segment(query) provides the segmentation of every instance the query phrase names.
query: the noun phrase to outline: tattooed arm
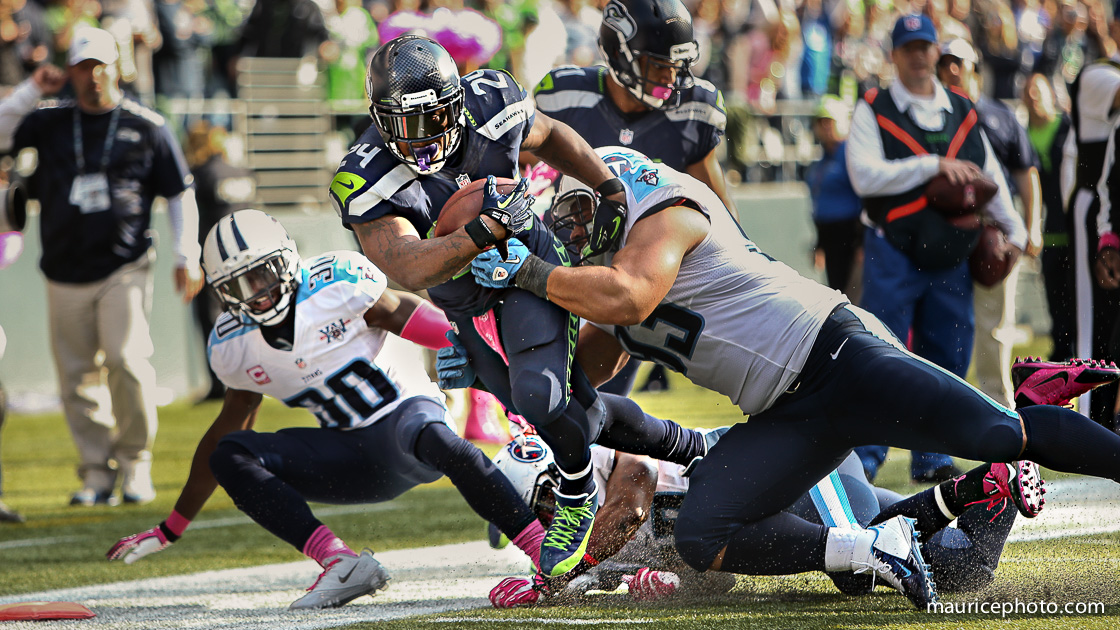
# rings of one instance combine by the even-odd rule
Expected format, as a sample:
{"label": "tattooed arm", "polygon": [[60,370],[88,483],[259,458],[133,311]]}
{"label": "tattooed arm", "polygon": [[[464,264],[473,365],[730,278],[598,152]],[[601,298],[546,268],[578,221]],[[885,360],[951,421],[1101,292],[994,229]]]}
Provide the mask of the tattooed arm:
{"label": "tattooed arm", "polygon": [[[394,215],[387,215],[369,222],[353,225],[362,247],[363,253],[389,277],[406,289],[413,291],[429,288],[443,283],[468,266],[481,251],[467,234],[464,228],[460,228],[448,235],[437,238],[421,239],[417,231],[405,218]],[[500,238],[504,237],[505,229],[488,217],[482,217],[493,233]]]}

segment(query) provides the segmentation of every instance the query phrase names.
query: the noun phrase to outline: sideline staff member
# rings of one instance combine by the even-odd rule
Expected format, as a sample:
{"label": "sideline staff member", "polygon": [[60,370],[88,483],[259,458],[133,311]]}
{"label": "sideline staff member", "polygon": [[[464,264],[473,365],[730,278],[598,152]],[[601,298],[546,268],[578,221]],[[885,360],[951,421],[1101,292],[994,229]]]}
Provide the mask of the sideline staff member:
{"label": "sideline staff member", "polygon": [[[201,286],[196,206],[190,177],[180,147],[159,115],[121,95],[118,53],[114,38],[106,31],[88,27],[75,33],[68,59],[68,75],[77,100],[36,110],[39,97],[60,90],[66,79],[57,68],[42,68],[0,105],[0,149],[36,148],[39,166],[31,181],[31,195],[40,199],[42,255],[39,265],[47,279],[50,334],[64,411],[80,457],[79,472],[84,487],[72,497],[71,505],[110,503],[119,471],[123,501],[142,503],[155,497],[150,475],[151,449],[158,425],[153,393],[155,374],[149,360],[153,350],[149,327],[154,252],[150,232],[152,202],[157,195],[167,198],[176,260],[174,281],[185,302],[193,298]],[[100,383],[100,369],[105,367],[117,431],[86,388]],[[96,358],[100,350],[105,354],[100,365]]]}

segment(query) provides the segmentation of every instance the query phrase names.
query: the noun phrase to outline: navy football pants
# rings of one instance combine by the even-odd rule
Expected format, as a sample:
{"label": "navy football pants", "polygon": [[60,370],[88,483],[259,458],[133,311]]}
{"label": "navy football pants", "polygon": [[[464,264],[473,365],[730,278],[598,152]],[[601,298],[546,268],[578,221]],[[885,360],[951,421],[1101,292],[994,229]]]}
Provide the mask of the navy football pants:
{"label": "navy football pants", "polygon": [[[695,470],[675,531],[677,547],[683,559],[696,570],[706,570],[724,546],[731,557],[736,546],[753,546],[782,529],[774,520],[789,516],[779,514],[842,462],[850,449],[863,444],[882,443],[913,450],[935,450],[978,461],[1007,462],[1024,457],[1050,468],[1120,480],[1120,437],[1068,409],[1047,406],[1027,407],[1018,413],[999,405],[957,377],[905,351],[880,322],[862,310],[850,306],[836,311],[825,323],[809,355],[797,391],[781,398],[769,409],[731,428]],[[823,545],[819,545],[819,555],[807,554],[802,571],[823,567]],[[754,566],[736,566],[738,572],[753,573]],[[807,546],[819,544],[819,529],[816,536]]]}
{"label": "navy football pants", "polygon": [[300,550],[322,522],[315,518],[306,502],[334,504],[359,504],[385,502],[420,484],[431,483],[446,474],[474,510],[512,539],[536,518],[509,481],[478,448],[460,438],[443,422],[446,412],[442,404],[430,398],[414,397],[401,404],[392,414],[367,427],[345,431],[306,427],[281,429],[273,434],[239,430],[222,438],[209,460],[213,474],[240,510],[270,532]]}

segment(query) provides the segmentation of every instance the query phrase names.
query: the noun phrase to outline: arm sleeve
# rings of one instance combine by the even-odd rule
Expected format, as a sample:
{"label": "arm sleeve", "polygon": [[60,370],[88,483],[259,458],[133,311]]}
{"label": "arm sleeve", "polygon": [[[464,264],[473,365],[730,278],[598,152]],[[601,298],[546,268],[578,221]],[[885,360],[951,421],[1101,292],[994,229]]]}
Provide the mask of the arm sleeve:
{"label": "arm sleeve", "polygon": [[1090,118],[1108,122],[1112,117],[1112,104],[1117,91],[1120,87],[1120,71],[1107,64],[1096,64],[1086,69],[1081,81],[1080,94],[1077,102],[1083,119]]}
{"label": "arm sleeve", "polygon": [[[884,151],[878,125],[870,105],[860,100],[852,116],[851,129],[846,148],[847,168],[853,188],[860,197],[870,197],[885,196],[905,192],[923,184],[936,175],[939,169],[939,158],[935,155],[915,156],[899,160],[887,160],[884,156]],[[879,98],[888,98],[888,94],[882,94]]]}
{"label": "arm sleeve", "polygon": [[[1116,166],[1116,126],[1109,136],[1105,156],[1105,160],[1097,188],[1100,208],[1096,218],[1097,235],[1098,239],[1109,233],[1113,233],[1112,239],[1115,239],[1113,224],[1111,219],[1112,203],[1114,199],[1112,195],[1117,191],[1112,190],[1109,184],[1110,177]],[[1097,243],[1098,249],[1103,243]],[[1114,246],[1114,241],[1109,243]],[[1090,246],[1094,245],[1091,240]]]}
{"label": "arm sleeve", "polygon": [[172,246],[177,261],[176,266],[181,268],[198,269],[201,250],[198,240],[198,209],[193,188],[188,188],[179,194],[167,199],[169,219],[172,233]]}
{"label": "arm sleeve", "polygon": [[1072,202],[1071,196],[1076,185],[1076,168],[1078,157],[1078,153],[1075,133],[1071,130],[1067,135],[1062,150],[1063,154],[1060,168],[1059,183],[1063,205],[1066,210]]}
{"label": "arm sleeve", "polygon": [[31,112],[35,110],[42,93],[32,79],[28,79],[23,82],[5,99],[0,104],[0,152],[10,152],[15,144],[15,136],[22,120]]}
{"label": "arm sleeve", "polygon": [[1025,249],[1028,235],[1023,220],[1014,207],[1010,194],[1010,190],[999,163],[985,134],[981,132],[986,157],[984,173],[998,185],[998,193],[987,205],[984,209],[984,214],[994,222],[1007,236],[1009,242],[1020,249]]}

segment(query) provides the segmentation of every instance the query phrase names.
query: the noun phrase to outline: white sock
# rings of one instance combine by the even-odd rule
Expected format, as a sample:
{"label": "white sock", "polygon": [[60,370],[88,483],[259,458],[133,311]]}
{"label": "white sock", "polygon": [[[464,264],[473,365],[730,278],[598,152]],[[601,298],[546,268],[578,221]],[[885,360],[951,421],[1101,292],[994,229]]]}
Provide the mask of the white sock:
{"label": "white sock", "polygon": [[872,546],[876,538],[876,532],[870,530],[832,527],[828,530],[825,553],[825,571],[834,572],[849,572],[866,565],[871,554]]}

